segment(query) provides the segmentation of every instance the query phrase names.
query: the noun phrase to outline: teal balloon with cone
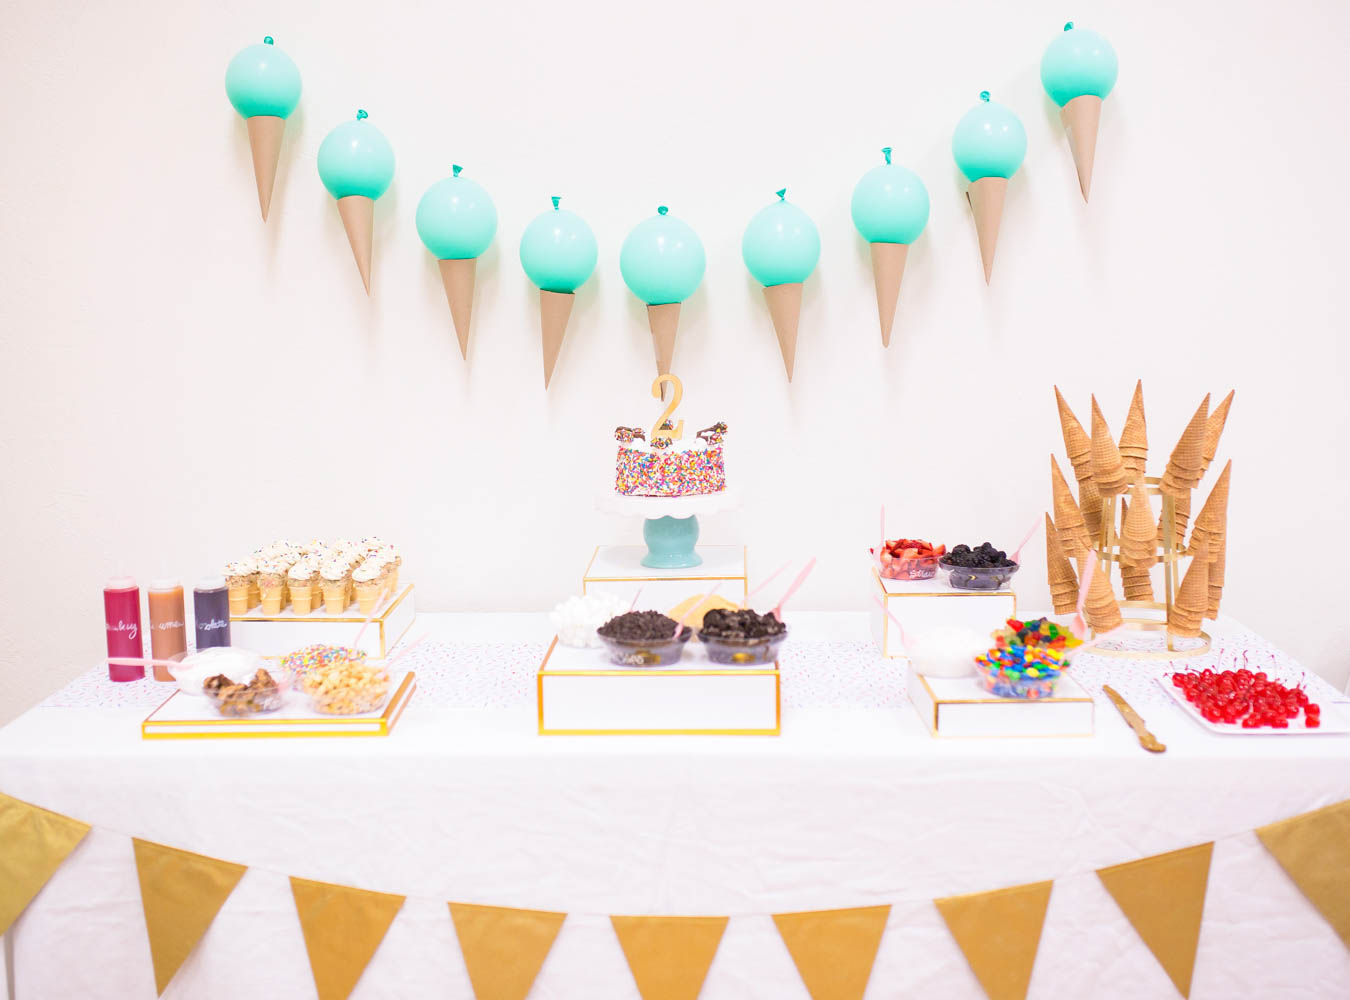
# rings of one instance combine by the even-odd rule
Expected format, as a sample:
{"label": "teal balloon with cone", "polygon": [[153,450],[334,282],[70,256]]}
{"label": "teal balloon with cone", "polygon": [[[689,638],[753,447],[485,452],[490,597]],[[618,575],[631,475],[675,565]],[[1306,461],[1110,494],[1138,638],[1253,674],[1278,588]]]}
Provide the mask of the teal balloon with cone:
{"label": "teal balloon with cone", "polygon": [[869,170],[855,187],[851,202],[851,215],[858,232],[869,241],[883,347],[889,345],[909,246],[921,235],[929,218],[930,202],[926,187],[916,174],[902,166],[892,163],[892,148],[886,147],[881,150],[886,162]]}
{"label": "teal balloon with cone", "polygon": [[452,175],[433,184],[418,203],[415,220],[420,239],[437,260],[462,355],[466,361],[476,275],[476,260],[490,245],[497,229],[497,211],[488,193],[472,179],[461,176],[462,167],[457,164],[452,166]]}
{"label": "teal balloon with cone", "polygon": [[742,254],[748,270],[762,284],[789,382],[793,376],[799,328],[803,284],[818,264],[821,248],[819,233],[813,221],[803,210],[785,199],[786,188],[776,192],[778,200],[763,208],[752,218],[743,235]]}
{"label": "teal balloon with cone", "polygon": [[366,111],[358,110],[354,119],[336,127],[325,137],[318,150],[317,165],[321,180],[334,198],[366,291],[370,292],[374,202],[387,191],[393,179],[395,164],[393,150],[387,138],[370,120]]}
{"label": "teal balloon with cone", "polygon": [[528,276],[540,289],[541,328],[545,389],[549,386],[557,361],[575,299],[575,290],[587,281],[593,272],[598,258],[598,246],[593,232],[584,220],[575,213],[560,208],[560,196],[553,196],[553,209],[536,217],[525,229],[519,251],[521,263]]}
{"label": "teal balloon with cone", "polygon": [[958,122],[952,141],[953,154],[958,166],[971,184],[966,193],[975,218],[980,251],[986,283],[990,282],[1008,181],[1020,167],[1026,154],[1027,140],[1025,129],[1017,115],[1008,108],[991,100],[989,91],[982,91],[979,102]]}
{"label": "teal balloon with cone", "polygon": [[1043,88],[1060,109],[1060,119],[1066,130],[1084,202],[1089,198],[1103,100],[1113,90],[1118,74],[1118,59],[1110,43],[1095,31],[1075,28],[1074,22],[1068,22],[1061,33],[1051,42],[1043,56],[1040,69]]}
{"label": "teal balloon with cone", "polygon": [[699,236],[687,223],[669,214],[668,206],[659,206],[656,214],[640,223],[628,234],[621,248],[620,267],[622,277],[632,292],[646,304],[659,375],[670,374],[681,305],[700,285],[706,269],[706,255]]}
{"label": "teal balloon with cone", "polygon": [[273,193],[286,120],[298,104],[301,92],[301,81],[298,67],[285,52],[276,47],[272,36],[266,36],[261,43],[250,45],[236,54],[227,66],[225,82],[227,96],[236,111],[245,119],[260,209],[263,220],[267,220]]}

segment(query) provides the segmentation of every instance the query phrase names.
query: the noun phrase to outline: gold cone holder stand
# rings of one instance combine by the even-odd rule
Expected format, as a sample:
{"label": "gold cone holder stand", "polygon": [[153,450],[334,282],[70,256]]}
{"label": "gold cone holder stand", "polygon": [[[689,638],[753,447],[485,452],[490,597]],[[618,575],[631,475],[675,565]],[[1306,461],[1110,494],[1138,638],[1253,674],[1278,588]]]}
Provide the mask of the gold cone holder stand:
{"label": "gold cone holder stand", "polygon": [[[1124,627],[1136,631],[1162,631],[1166,640],[1165,648],[1156,650],[1113,649],[1098,645],[1092,649],[1093,655],[1137,659],[1156,659],[1171,660],[1205,654],[1210,650],[1212,639],[1208,633],[1200,631],[1200,645],[1177,648],[1175,639],[1167,630],[1167,621],[1171,615],[1181,577],[1180,559],[1184,556],[1177,542],[1175,527],[1176,517],[1174,498],[1161,490],[1159,477],[1147,477],[1144,481],[1144,493],[1149,497],[1161,497],[1162,504],[1163,542],[1158,558],[1164,568],[1164,601],[1119,600]],[[1118,524],[1122,518],[1120,511],[1120,496],[1111,496],[1102,500],[1101,532],[1096,541],[1097,571],[1106,573],[1114,589],[1113,570],[1120,561]],[[1161,620],[1129,611],[1162,611],[1166,616]],[[1097,634],[1093,628],[1091,638]]]}

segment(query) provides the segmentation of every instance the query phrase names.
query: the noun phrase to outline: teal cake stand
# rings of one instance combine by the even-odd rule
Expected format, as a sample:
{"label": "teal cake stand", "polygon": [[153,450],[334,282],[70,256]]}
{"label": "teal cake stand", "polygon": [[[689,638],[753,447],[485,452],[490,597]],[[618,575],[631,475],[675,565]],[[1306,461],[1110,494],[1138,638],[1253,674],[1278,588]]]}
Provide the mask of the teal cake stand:
{"label": "teal cake stand", "polygon": [[673,498],[634,497],[611,493],[603,495],[599,506],[608,512],[643,517],[643,537],[648,550],[640,562],[645,567],[660,569],[681,569],[699,566],[703,561],[695,548],[700,534],[698,516],[733,509],[739,504],[737,498],[730,490],[721,493]]}

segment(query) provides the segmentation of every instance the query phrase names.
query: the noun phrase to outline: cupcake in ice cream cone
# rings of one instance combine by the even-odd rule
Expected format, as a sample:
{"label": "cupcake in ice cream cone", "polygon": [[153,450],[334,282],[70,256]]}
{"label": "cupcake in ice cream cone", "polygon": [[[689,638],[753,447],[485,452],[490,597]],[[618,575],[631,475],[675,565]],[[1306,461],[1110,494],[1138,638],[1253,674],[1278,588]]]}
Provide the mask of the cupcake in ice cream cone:
{"label": "cupcake in ice cream cone", "polygon": [[247,558],[228,563],[224,569],[229,595],[230,615],[235,616],[242,616],[254,605],[253,594],[257,577],[257,565],[253,559]]}
{"label": "cupcake in ice cream cone", "polygon": [[350,564],[341,557],[331,556],[319,566],[319,581],[322,592],[325,613],[329,615],[340,615],[347,606],[348,586],[350,579]]}
{"label": "cupcake in ice cream cone", "polygon": [[300,616],[308,615],[320,603],[316,598],[320,595],[318,561],[310,557],[306,557],[299,560],[290,567],[287,576],[287,581],[293,613]]}
{"label": "cupcake in ice cream cone", "polygon": [[261,596],[262,611],[264,615],[273,616],[279,614],[285,600],[286,578],[289,567],[282,559],[276,558],[259,565],[258,584]]}
{"label": "cupcake in ice cream cone", "polygon": [[351,573],[359,609],[361,615],[370,615],[376,607],[389,583],[390,577],[387,564],[379,557],[368,557]]}

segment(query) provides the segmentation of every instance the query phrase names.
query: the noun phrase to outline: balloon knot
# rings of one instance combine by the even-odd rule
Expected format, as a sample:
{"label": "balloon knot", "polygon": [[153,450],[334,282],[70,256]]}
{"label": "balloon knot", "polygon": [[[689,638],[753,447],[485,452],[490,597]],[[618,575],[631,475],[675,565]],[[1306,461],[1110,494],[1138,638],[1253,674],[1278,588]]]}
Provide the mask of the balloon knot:
{"label": "balloon knot", "polygon": [[658,207],[658,214],[664,216],[668,213],[668,207],[663,205]]}
{"label": "balloon knot", "polygon": [[786,187],[775,192],[781,200],[785,200]]}
{"label": "balloon knot", "polygon": [[892,147],[885,147],[881,150],[884,155],[887,166],[891,164]]}
{"label": "balloon knot", "polygon": [[990,102],[990,91],[981,91],[979,96],[981,101],[986,102]]}
{"label": "balloon knot", "polygon": [[359,120],[365,119],[369,117],[367,112],[363,109],[358,109],[356,116],[356,119]]}
{"label": "balloon knot", "polygon": [[1067,32],[1074,28],[1074,22],[1070,21],[1065,24],[1063,30]]}
{"label": "balloon knot", "polygon": [[273,45],[274,43],[272,36],[265,36],[262,43],[269,45]]}
{"label": "balloon knot", "polygon": [[452,164],[452,174],[454,177],[458,177],[463,168],[462,166],[457,164]]}
{"label": "balloon knot", "polygon": [[553,205],[554,209],[557,210],[559,206],[560,200],[560,196],[552,196],[551,198]]}

